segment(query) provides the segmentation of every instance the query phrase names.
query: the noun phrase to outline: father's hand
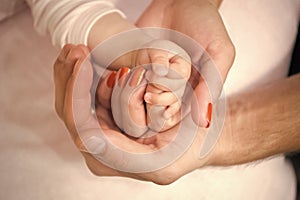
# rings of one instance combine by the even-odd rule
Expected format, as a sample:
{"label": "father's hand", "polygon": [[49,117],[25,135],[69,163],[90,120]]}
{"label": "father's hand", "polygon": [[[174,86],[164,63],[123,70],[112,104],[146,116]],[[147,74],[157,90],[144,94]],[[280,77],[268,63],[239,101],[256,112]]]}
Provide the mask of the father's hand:
{"label": "father's hand", "polygon": [[[162,27],[178,31],[189,36],[199,43],[208,53],[216,65],[219,71],[221,80],[224,82],[228,72],[233,63],[235,55],[235,49],[229,37],[218,10],[221,0],[197,0],[199,1],[191,0],[167,0],[163,1],[159,0],[153,0],[153,1],[136,23],[138,27]],[[204,80],[201,78],[195,90],[197,98],[197,103],[199,110],[194,108],[192,112],[194,121],[198,123],[202,127],[208,126],[210,119],[209,104],[216,99],[211,99],[211,95],[210,95]],[[203,63],[201,68],[209,67],[210,63]],[[198,113],[202,114],[199,117]]]}
{"label": "father's hand", "polygon": [[[113,160],[116,167],[123,164],[127,165],[127,160],[123,157],[119,157],[107,148],[107,139],[118,147],[128,152],[139,153],[143,152],[145,153],[154,152],[172,141],[178,130],[178,126],[166,132],[157,135],[149,139],[135,139],[129,138],[119,131],[112,121],[110,108],[106,105],[105,101],[110,101],[107,98],[97,98],[104,101],[97,106],[96,112],[98,120],[91,114],[91,99],[90,90],[92,82],[93,72],[90,62],[83,62],[89,54],[89,50],[83,46],[66,45],[57,60],[54,66],[55,94],[55,104],[56,110],[59,116],[64,122],[69,131],[74,142],[83,155],[90,170],[95,174],[101,176],[121,176],[154,182],[160,184],[167,184],[171,183],[187,173],[205,165],[212,165],[216,163],[220,152],[222,152],[219,144],[209,156],[202,160],[198,159],[203,138],[207,131],[203,129],[199,129],[191,145],[182,156],[169,165],[157,170],[153,172],[141,173],[128,173],[109,167],[98,160],[94,155],[98,155],[107,156]],[[134,160],[134,164],[139,166],[152,164],[144,160]],[[99,124],[100,124],[106,139],[99,137]],[[103,97],[110,92],[107,90],[103,90]],[[180,146],[179,142],[173,147]],[[104,77],[104,81],[107,81],[108,77]]]}

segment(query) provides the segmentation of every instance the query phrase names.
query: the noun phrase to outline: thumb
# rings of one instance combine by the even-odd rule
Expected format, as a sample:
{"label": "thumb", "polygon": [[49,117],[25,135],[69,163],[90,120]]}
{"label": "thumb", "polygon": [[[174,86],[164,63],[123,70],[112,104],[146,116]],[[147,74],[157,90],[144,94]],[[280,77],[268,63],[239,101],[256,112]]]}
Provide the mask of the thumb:
{"label": "thumb", "polygon": [[206,49],[206,53],[204,53],[200,59],[199,63],[201,67],[200,71],[201,77],[199,82],[195,90],[196,100],[195,97],[192,101],[192,116],[195,123],[202,127],[208,127],[210,123],[211,119],[212,109],[212,105],[216,102],[220,95],[225,81],[228,73],[233,63],[235,55],[235,49],[228,35],[226,33],[223,40],[216,40],[210,43]]}
{"label": "thumb", "polygon": [[89,60],[84,58],[86,57],[81,57],[76,63],[71,77],[69,80],[66,91],[65,106],[66,119],[65,122],[71,134],[73,140],[75,144],[79,149],[81,151],[89,152],[93,154],[100,154],[104,153],[106,146],[105,141],[102,137],[98,132],[99,128],[98,122],[92,114],[91,109],[91,97],[90,90],[92,85],[93,77],[93,71],[92,66]]}
{"label": "thumb", "polygon": [[212,117],[212,108],[219,98],[221,93],[223,89],[223,84],[226,77],[227,73],[221,73],[220,68],[216,65],[215,61],[206,54],[204,54],[201,59],[200,62],[201,69],[199,70],[201,75],[198,83],[194,91],[195,94],[192,100],[192,117],[195,123],[202,127],[209,127]]}

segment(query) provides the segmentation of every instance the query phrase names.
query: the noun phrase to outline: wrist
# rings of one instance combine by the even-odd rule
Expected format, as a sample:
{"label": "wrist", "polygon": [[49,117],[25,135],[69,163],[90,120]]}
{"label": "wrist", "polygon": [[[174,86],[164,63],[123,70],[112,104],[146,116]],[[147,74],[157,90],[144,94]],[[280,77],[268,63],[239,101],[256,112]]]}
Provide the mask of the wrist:
{"label": "wrist", "polygon": [[88,39],[88,48],[93,49],[99,44],[108,38],[118,33],[136,28],[133,24],[130,23],[119,14],[117,13],[111,13],[104,16],[97,21],[92,28],[89,34]]}
{"label": "wrist", "polygon": [[[93,50],[93,57],[96,63],[101,66],[103,61],[103,56],[100,55],[106,55],[110,51],[118,51],[118,49],[124,49],[125,46],[128,50],[132,49],[132,51],[126,53],[115,59],[113,63],[111,63],[109,69],[116,70],[124,66],[129,67],[133,67],[133,62],[132,61],[136,54],[136,50],[145,43],[151,39],[146,34],[141,31],[136,31],[137,27],[125,19],[118,13],[111,13],[104,16],[97,21],[92,28],[89,34],[88,41],[88,47]],[[117,43],[113,43],[110,50],[97,49],[97,46],[109,38],[122,32],[131,31],[129,30],[133,30],[132,34],[129,36],[133,39],[125,38],[121,43],[116,39]]]}

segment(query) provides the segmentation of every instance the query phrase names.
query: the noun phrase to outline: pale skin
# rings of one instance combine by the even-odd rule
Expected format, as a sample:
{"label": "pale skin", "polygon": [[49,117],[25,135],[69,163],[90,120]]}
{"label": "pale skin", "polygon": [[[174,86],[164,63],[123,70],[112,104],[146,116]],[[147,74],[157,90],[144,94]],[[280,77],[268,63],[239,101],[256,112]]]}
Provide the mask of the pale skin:
{"label": "pale skin", "polygon": [[[231,144],[227,146],[226,141],[231,141],[229,132],[224,129],[222,134],[223,142],[219,142],[213,152],[206,158],[200,161],[198,158],[199,149],[203,138],[207,131],[206,129],[199,129],[199,133],[192,146],[179,160],[167,167],[151,173],[135,174],[117,171],[106,166],[97,160],[90,154],[86,152],[78,135],[74,125],[72,102],[81,109],[83,114],[78,124],[92,131],[97,122],[91,121],[90,108],[89,90],[91,82],[91,70],[87,70],[87,74],[80,74],[80,78],[84,79],[82,87],[82,92],[76,94],[79,103],[72,101],[74,81],[78,74],[78,70],[82,61],[89,54],[89,50],[82,46],[72,46],[68,45],[62,50],[61,54],[54,67],[56,100],[55,106],[58,114],[65,123],[75,143],[83,154],[86,160],[88,166],[92,172],[100,176],[124,176],[154,182],[160,184],[169,184],[187,173],[202,166],[220,164],[219,159],[228,153],[232,153]],[[217,0],[188,0],[184,1],[178,0],[165,0],[167,1],[154,0],[137,22],[137,27],[145,27],[149,26],[169,28],[183,33],[191,37],[201,44],[210,55],[218,66],[222,79],[225,80],[234,58],[234,47],[228,35],[218,12],[218,8],[221,2]],[[151,140],[131,140],[124,135],[113,125],[110,111],[103,106],[97,107],[99,123],[106,128],[105,134],[115,143],[123,148],[138,152],[141,151],[152,151],[163,146],[167,143],[171,141],[172,136],[176,133],[176,126],[163,134],[159,134]],[[88,46],[91,50],[111,35],[136,28],[135,26],[116,14],[109,14],[99,20],[91,30],[88,40]],[[208,124],[206,119],[207,105],[211,100],[207,94],[205,99],[200,99],[208,92],[202,80],[197,79],[198,75],[192,74],[192,79],[196,80],[195,85],[195,90],[199,107],[201,113],[200,117],[194,115],[194,120],[199,126],[204,127]],[[113,64],[111,69],[118,70],[120,64],[124,66],[134,67],[131,54],[120,58]],[[105,105],[106,99],[102,99],[101,104]],[[115,26],[111,26],[112,22],[113,19]]]}
{"label": "pale skin", "polygon": [[[191,65],[189,62],[182,58],[165,50],[150,48],[143,48],[142,44],[137,43],[132,45],[136,48],[142,48],[140,49],[126,54],[115,60],[109,69],[117,70],[122,66],[128,66],[128,68],[123,68],[122,75],[130,72],[130,68],[134,68],[146,64],[151,64],[165,66],[169,70],[181,75],[187,82],[191,73]],[[166,107],[163,116],[155,120],[167,120],[164,127],[159,131],[164,131],[172,127],[180,121],[180,107],[181,103],[171,90],[165,87],[151,82],[146,89],[144,99],[146,103],[146,110],[150,110],[153,104]],[[136,27],[125,20],[117,14],[109,14],[98,21],[97,25],[92,30],[90,34],[89,45],[94,48],[97,47],[93,44],[97,44],[109,37],[112,34],[132,29]],[[133,120],[137,122],[138,125],[144,126],[146,120],[146,124],[150,124],[150,116],[143,117],[145,112],[140,109],[140,112],[133,112],[141,114],[138,116],[132,116]],[[113,28],[102,30],[98,34],[98,28],[107,26],[113,24],[114,24]],[[159,69],[152,69],[152,71],[160,76],[166,77],[167,72],[161,75]],[[93,56],[97,62],[101,64],[101,58],[96,55]],[[115,78],[115,73],[111,74],[111,79]],[[93,35],[97,33],[97,37]],[[206,122],[206,126],[210,122]],[[97,90],[101,93],[102,91]]]}
{"label": "pale skin", "polygon": [[[196,1],[192,0],[186,1],[169,0],[165,1],[154,0],[137,22],[137,27],[162,27],[172,29],[183,33],[195,39],[210,55],[218,67],[222,80],[225,81],[228,72],[233,62],[233,59],[235,54],[234,47],[227,33],[221,18],[218,13],[218,8],[221,4],[221,0],[202,0]],[[111,36],[120,32],[135,29],[136,26],[132,24],[117,14],[112,13],[103,17],[95,24],[91,30],[88,41],[88,47],[93,50],[97,45]],[[207,119],[207,115],[209,106],[212,102],[208,89],[203,79],[199,79],[198,85],[195,89],[197,99],[197,103],[194,103],[194,107],[200,107],[192,110],[199,110],[199,112],[192,113],[194,121],[202,127],[206,127],[210,124]],[[120,66],[135,67],[135,52],[132,52],[127,55],[122,56],[111,65],[109,69],[118,70]],[[166,57],[162,59],[153,55],[152,63],[158,63],[167,66],[168,61]],[[101,59],[96,56],[94,59],[99,63],[101,63]],[[136,43],[136,47],[141,45],[137,39]],[[110,25],[114,23],[114,27]],[[180,19],[176,19],[180,16]],[[183,21],[186,23],[181,23]],[[135,46],[135,44],[130,45]]]}
{"label": "pale skin", "polygon": [[[80,106],[83,116],[78,123],[89,130],[93,130],[93,124],[90,120],[90,88],[92,80],[92,67],[87,65],[81,66],[82,61],[89,55],[89,50],[83,46],[66,45],[62,51],[54,66],[55,94],[55,104],[57,113],[64,122],[77,146],[83,154],[89,167],[94,174],[101,176],[122,176],[151,181],[160,184],[168,184],[176,180],[185,174],[198,168],[209,165],[216,166],[223,166],[244,163],[264,158],[281,153],[286,153],[300,150],[300,92],[300,75],[295,76],[277,81],[273,83],[245,93],[230,97],[228,101],[225,123],[221,136],[216,146],[210,154],[205,159],[199,160],[198,155],[203,138],[206,133],[206,129],[200,129],[192,145],[186,153],[178,160],[167,167],[150,173],[126,173],[114,170],[104,165],[87,152],[82,144],[74,125],[72,103],[76,106]],[[110,111],[103,106],[97,106],[98,123],[105,129],[104,133],[115,144],[125,149],[134,150],[137,152],[143,151],[151,151],[160,147],[169,142],[169,140],[176,132],[176,126],[162,134],[159,134],[150,140],[136,140],[130,139],[125,136],[113,125]],[[81,80],[84,84],[79,93],[73,94],[73,88],[76,78]],[[100,105],[104,104],[110,99],[99,98]],[[84,73],[77,74],[82,67],[85,68]],[[76,100],[72,99],[75,94]]]}
{"label": "pale skin", "polygon": [[[175,95],[168,87],[174,85],[174,81],[178,81],[179,78],[184,80],[183,84],[180,84],[178,88],[185,88],[185,85],[188,81],[191,71],[191,65],[181,57],[158,49],[142,49],[137,52],[135,58],[136,67],[132,71],[128,68],[124,67],[120,69],[116,72],[112,71],[107,74],[106,86],[110,88],[115,88],[114,86],[117,81],[117,88],[124,88],[125,84],[130,90],[126,89],[126,94],[121,97],[117,97],[117,101],[121,99],[125,102],[115,102],[114,104],[122,106],[117,111],[116,115],[113,115],[114,119],[119,119],[116,121],[117,125],[123,124],[127,124],[133,121],[133,124],[130,129],[126,132],[126,128],[124,129],[123,125],[118,127],[122,129],[128,134],[134,137],[138,137],[143,134],[137,135],[138,133],[134,127],[144,127],[150,124],[152,120],[160,122],[164,122],[164,127],[158,127],[159,131],[160,132],[168,130],[179,122],[181,118],[181,114],[180,110],[181,104],[181,97]],[[161,76],[165,81],[165,85],[158,84],[150,81],[146,86],[142,86],[144,90],[139,89],[139,93],[134,95],[134,89],[142,83],[146,81],[145,73],[152,74],[153,70],[144,68],[145,64],[151,64],[151,59],[160,55],[160,59],[168,58],[168,66],[172,72],[174,72],[178,75],[175,80],[173,77]],[[157,105],[165,107],[163,115],[157,115],[151,118],[149,112],[152,107]],[[104,86],[101,85],[102,81],[99,85],[97,90],[98,98],[100,98],[103,94]],[[125,113],[126,117],[121,115],[119,110],[125,110],[124,115]],[[126,101],[123,98],[129,94]],[[130,110],[128,116],[126,109]],[[146,104],[146,110],[144,107],[144,101]],[[130,102],[132,106],[126,104]],[[138,103],[136,97],[139,97]],[[113,92],[110,90],[109,94]],[[135,135],[131,133],[136,132]],[[111,105],[108,102],[107,105]],[[149,127],[151,130],[151,125]]]}

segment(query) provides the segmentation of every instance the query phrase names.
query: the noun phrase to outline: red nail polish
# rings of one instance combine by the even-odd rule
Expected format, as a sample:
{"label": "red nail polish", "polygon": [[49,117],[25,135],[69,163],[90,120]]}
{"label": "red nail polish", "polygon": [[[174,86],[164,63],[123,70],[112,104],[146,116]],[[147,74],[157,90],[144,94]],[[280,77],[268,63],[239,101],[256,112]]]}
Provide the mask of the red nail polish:
{"label": "red nail polish", "polygon": [[115,83],[116,72],[114,72],[116,71],[112,72],[107,80],[107,86],[111,88],[113,88]]}
{"label": "red nail polish", "polygon": [[144,77],[145,70],[143,68],[139,68],[135,70],[134,71],[132,77],[130,81],[130,84],[128,84],[132,87],[134,87],[140,85]]}
{"label": "red nail polish", "polygon": [[208,124],[207,124],[206,128],[209,128],[212,116],[212,103],[209,103],[208,106],[207,110],[207,114],[206,119]]}
{"label": "red nail polish", "polygon": [[124,75],[128,73],[130,70],[128,67],[123,67],[121,70],[121,71],[119,75],[119,79]]}

